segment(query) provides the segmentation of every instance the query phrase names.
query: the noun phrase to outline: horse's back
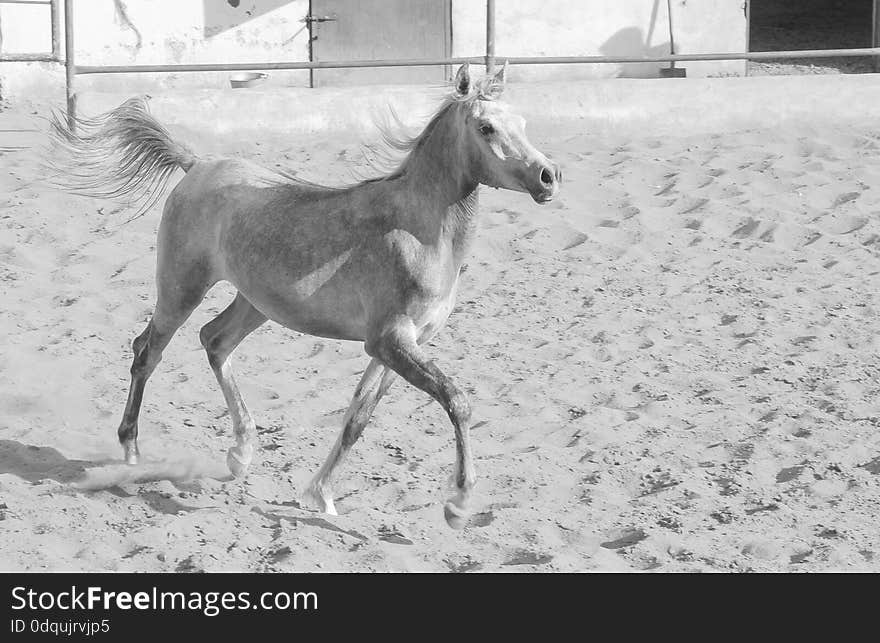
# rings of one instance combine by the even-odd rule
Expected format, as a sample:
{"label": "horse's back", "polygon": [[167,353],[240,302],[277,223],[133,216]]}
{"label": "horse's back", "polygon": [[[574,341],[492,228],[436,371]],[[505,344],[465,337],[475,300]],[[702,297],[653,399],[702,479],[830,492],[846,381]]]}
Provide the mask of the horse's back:
{"label": "horse's back", "polygon": [[[357,338],[364,333],[357,272],[351,262],[363,240],[363,231],[352,225],[350,214],[359,209],[342,190],[312,185],[245,160],[233,159],[199,160],[169,195],[160,229],[159,247],[160,263],[176,271],[207,268],[210,281],[228,280],[259,310],[275,321],[304,332],[346,338]],[[183,259],[190,265],[185,268],[180,265]]]}
{"label": "horse's back", "polygon": [[201,199],[209,199],[213,196],[219,196],[235,188],[246,188],[257,189],[274,187],[285,183],[285,176],[277,172],[249,160],[230,158],[211,158],[197,161],[174,189],[174,193],[190,194]]}
{"label": "horse's back", "polygon": [[[164,208],[160,230],[160,245],[198,245],[217,250],[223,231],[236,223],[237,219],[244,217],[252,221],[264,218],[278,200],[279,193],[296,192],[298,187],[288,177],[248,160],[227,158],[197,160],[170,193]],[[304,185],[304,192],[310,191]]]}

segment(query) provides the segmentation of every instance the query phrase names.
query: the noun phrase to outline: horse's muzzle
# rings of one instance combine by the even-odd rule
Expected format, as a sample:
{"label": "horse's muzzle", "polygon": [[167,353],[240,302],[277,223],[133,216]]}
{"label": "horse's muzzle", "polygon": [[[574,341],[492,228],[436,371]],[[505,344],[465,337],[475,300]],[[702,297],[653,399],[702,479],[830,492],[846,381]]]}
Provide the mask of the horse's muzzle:
{"label": "horse's muzzle", "polygon": [[555,164],[550,163],[543,165],[538,168],[538,174],[537,189],[531,191],[532,198],[538,203],[547,203],[553,199],[558,191],[562,177],[561,170]]}

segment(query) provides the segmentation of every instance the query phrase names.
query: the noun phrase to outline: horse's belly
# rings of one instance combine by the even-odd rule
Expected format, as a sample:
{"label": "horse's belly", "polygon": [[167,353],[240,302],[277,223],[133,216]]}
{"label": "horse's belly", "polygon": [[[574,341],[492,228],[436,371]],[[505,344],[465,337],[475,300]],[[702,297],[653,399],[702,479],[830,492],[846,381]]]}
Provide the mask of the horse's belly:
{"label": "horse's belly", "polygon": [[366,333],[366,322],[360,304],[347,298],[300,297],[295,291],[248,291],[240,289],[245,297],[259,310],[270,319],[290,329],[311,335],[336,339],[364,341]]}
{"label": "horse's belly", "polygon": [[330,276],[309,277],[292,280],[278,279],[278,275],[257,280],[250,275],[244,275],[240,278],[230,274],[230,280],[253,305],[271,320],[293,330],[312,335],[330,338],[363,341],[366,334],[366,317],[359,294],[350,281],[338,272]]}
{"label": "horse's belly", "polygon": [[270,319],[292,330],[323,337],[364,341],[366,323],[358,287],[359,279],[353,256],[356,244],[347,238],[323,238],[307,225],[291,228],[276,221],[259,219],[255,221],[233,216],[221,243],[225,278],[232,283],[256,308]]}

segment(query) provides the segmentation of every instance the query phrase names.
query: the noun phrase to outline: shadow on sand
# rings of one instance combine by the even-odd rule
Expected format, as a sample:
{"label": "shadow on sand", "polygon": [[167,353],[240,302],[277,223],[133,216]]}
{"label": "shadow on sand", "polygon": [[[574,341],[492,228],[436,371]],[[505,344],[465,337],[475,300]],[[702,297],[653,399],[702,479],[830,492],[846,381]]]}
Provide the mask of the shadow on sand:
{"label": "shadow on sand", "polygon": [[173,482],[185,482],[200,478],[211,478],[221,481],[228,481],[232,477],[224,465],[194,458],[184,460],[147,462],[132,466],[115,459],[104,459],[92,461],[69,459],[54,448],[30,445],[11,440],[0,440],[0,474],[12,474],[31,483],[36,483],[50,479],[80,490],[95,490],[110,489],[122,484],[167,480]]}
{"label": "shadow on sand", "polygon": [[10,473],[29,482],[35,483],[50,479],[65,484],[69,484],[86,477],[87,469],[112,463],[112,460],[89,461],[68,459],[57,450],[51,447],[44,447],[24,444],[11,440],[0,440],[0,474]]}

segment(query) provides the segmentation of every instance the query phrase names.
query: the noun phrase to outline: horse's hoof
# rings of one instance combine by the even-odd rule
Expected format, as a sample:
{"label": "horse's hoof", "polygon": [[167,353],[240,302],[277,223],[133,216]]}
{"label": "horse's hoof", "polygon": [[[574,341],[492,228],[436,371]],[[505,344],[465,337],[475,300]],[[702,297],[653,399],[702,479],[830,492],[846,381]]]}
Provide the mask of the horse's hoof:
{"label": "horse's hoof", "polygon": [[125,463],[128,465],[137,465],[139,461],[139,452],[136,445],[129,446],[129,445],[123,446]]}
{"label": "horse's hoof", "polygon": [[322,493],[313,488],[310,488],[304,493],[303,498],[306,503],[314,507],[319,511],[328,515],[334,516],[338,516],[334,501],[332,497],[327,497]]}
{"label": "horse's hoof", "polygon": [[467,524],[470,513],[455,504],[451,500],[444,505],[444,516],[446,521],[451,528],[457,530],[463,529]]}
{"label": "horse's hoof", "polygon": [[246,474],[252,458],[253,449],[249,446],[242,447],[240,446],[232,446],[227,453],[227,466],[234,477],[241,478]]}

